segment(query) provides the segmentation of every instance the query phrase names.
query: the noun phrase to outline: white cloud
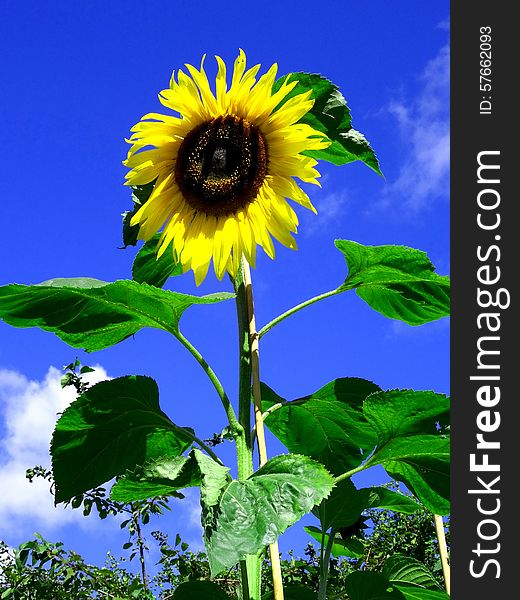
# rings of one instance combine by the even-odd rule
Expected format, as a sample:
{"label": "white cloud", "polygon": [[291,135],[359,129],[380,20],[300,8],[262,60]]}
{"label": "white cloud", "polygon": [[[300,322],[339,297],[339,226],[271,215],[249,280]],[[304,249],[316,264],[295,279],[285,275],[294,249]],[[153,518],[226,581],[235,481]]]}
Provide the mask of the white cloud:
{"label": "white cloud", "polygon": [[310,236],[327,229],[340,218],[343,218],[348,200],[347,194],[343,192],[333,192],[322,196],[317,196],[314,203],[318,212],[318,216],[312,215],[305,213],[306,223],[302,230],[303,235]]}
{"label": "white cloud", "polygon": [[450,49],[447,43],[427,65],[420,79],[421,88],[413,100],[403,100],[393,101],[386,109],[397,120],[402,139],[409,149],[396,180],[392,182],[385,188],[380,205],[389,206],[398,201],[401,206],[413,213],[425,208],[430,201],[449,195],[450,139],[449,106]]}
{"label": "white cloud", "polygon": [[[3,533],[13,533],[30,535],[44,526],[47,530],[57,528],[71,522],[77,523],[84,527],[87,523],[95,520],[83,518],[81,511],[54,506],[48,483],[39,477],[30,484],[25,476],[25,470],[38,464],[48,468],[50,464],[49,447],[51,436],[57,417],[77,396],[73,387],[61,388],[60,380],[63,373],[54,367],[50,367],[42,381],[30,381],[22,374],[16,371],[0,369],[0,417],[2,421],[2,438],[0,442],[0,516]],[[92,384],[100,380],[109,378],[102,367],[96,366],[88,381]]]}

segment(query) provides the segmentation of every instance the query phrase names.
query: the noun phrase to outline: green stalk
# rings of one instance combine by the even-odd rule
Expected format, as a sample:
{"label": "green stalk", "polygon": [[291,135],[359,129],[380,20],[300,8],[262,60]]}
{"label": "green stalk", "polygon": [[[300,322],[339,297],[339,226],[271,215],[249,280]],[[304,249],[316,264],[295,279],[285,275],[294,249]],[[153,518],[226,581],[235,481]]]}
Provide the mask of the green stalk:
{"label": "green stalk", "polygon": [[323,552],[323,545],[325,534],[323,531],[322,536],[322,543],[320,551],[320,575],[318,596],[318,600],[326,600],[327,584],[329,574],[330,562],[330,558],[336,530],[335,528],[331,528],[325,549]]}
{"label": "green stalk", "polygon": [[[231,278],[236,294],[236,301],[239,343],[239,399],[238,420],[243,433],[236,440],[238,480],[245,480],[253,473],[253,451],[251,435],[251,378],[252,374],[251,361],[251,347],[249,334],[247,301],[245,285],[243,277],[243,268],[242,263],[235,278]],[[260,600],[261,592],[261,571],[263,559],[261,555],[248,555],[240,564],[242,583],[242,600]]]}

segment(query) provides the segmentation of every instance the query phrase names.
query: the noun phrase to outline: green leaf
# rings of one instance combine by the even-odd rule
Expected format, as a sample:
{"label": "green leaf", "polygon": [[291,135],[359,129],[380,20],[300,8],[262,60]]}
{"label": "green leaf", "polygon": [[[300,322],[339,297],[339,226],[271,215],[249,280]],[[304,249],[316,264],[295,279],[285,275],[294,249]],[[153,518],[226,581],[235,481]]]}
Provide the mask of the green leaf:
{"label": "green leaf", "polygon": [[264,383],[261,388],[263,411],[265,411],[282,402],[282,406],[268,415],[265,420],[265,424],[274,435],[292,452],[306,455],[322,463],[334,474],[338,475],[358,466],[362,461],[367,451],[371,451],[375,445],[377,438],[373,429],[364,416],[363,411],[363,402],[367,396],[381,390],[378,386],[367,380],[356,378],[340,378],[329,383],[312,395],[288,402],[277,395]]}
{"label": "green leaf", "polygon": [[[319,464],[306,457],[295,455],[281,455],[270,460],[245,481],[232,481],[223,488],[218,503],[209,505],[202,500],[202,520],[204,531],[204,540],[210,564],[212,576],[236,564],[248,554],[254,554],[259,550],[273,542],[288,527],[293,524],[330,493],[334,482],[330,474]],[[200,490],[209,497],[204,481]]]}
{"label": "green leaf", "polygon": [[229,600],[229,596],[216,584],[209,581],[199,580],[193,580],[181,584],[175,588],[172,598],[174,600]]}
{"label": "green leaf", "polygon": [[[336,534],[332,545],[331,552],[334,557],[338,558],[344,556],[351,558],[358,558],[364,555],[364,545],[360,540],[353,538],[343,539],[338,535]],[[307,526],[303,529],[321,545],[322,541],[322,532],[319,528],[312,526]],[[327,546],[330,536],[328,533],[324,533],[323,542],[324,547]]]}
{"label": "green leaf", "polygon": [[390,582],[397,584],[405,584],[417,586],[428,589],[439,590],[441,589],[434,577],[422,563],[411,557],[400,554],[396,554],[388,558],[385,563],[383,569],[382,574],[387,577]]}
{"label": "green leaf", "polygon": [[408,436],[430,434],[435,435],[439,432],[439,427],[444,428],[449,422],[450,401],[446,395],[429,391],[418,391],[410,389],[394,389],[396,390],[381,391],[373,394],[364,401],[363,410],[366,418],[371,424],[378,434],[378,443],[381,445],[394,438]]}
{"label": "green leaf", "polygon": [[[283,587],[284,593],[284,600],[316,600],[317,596],[316,592],[313,591],[307,587],[300,585],[293,586]],[[261,600],[274,600],[274,591],[270,591],[262,595]]]}
{"label": "green leaf", "polygon": [[438,461],[424,457],[420,460],[388,461],[383,465],[389,476],[404,483],[409,490],[421,501],[424,506],[434,514],[443,515],[450,515],[450,472],[448,460]]}
{"label": "green leaf", "polygon": [[378,439],[376,449],[367,464],[382,464],[391,477],[403,482],[419,499],[428,509],[438,514],[449,514],[450,472],[450,447],[449,436],[444,434],[448,420],[449,400],[446,396],[427,391],[401,390],[391,390],[373,394],[364,402],[364,414],[377,433]]}
{"label": "green leaf", "polygon": [[161,256],[157,259],[157,245],[161,234],[156,234],[148,241],[143,246],[136,255],[132,268],[132,276],[134,280],[140,283],[145,283],[157,287],[162,288],[169,277],[181,275],[183,271],[182,265],[174,260],[173,252],[171,244]]}
{"label": "green leaf", "polygon": [[209,507],[217,503],[223,486],[230,481],[229,469],[217,463],[197,449],[193,449],[188,456],[161,457],[150,461],[143,466],[138,466],[133,470],[127,473],[112,487],[110,495],[113,500],[126,503],[149,498],[159,495],[175,495],[177,490],[189,487],[200,486],[203,482],[202,499]]}
{"label": "green leaf", "polygon": [[433,590],[400,584],[395,584],[395,588],[401,592],[405,600],[449,600],[450,596],[446,592],[439,590]]}
{"label": "green leaf", "polygon": [[441,276],[434,272],[434,267],[424,252],[403,246],[364,246],[353,241],[336,240],[335,245],[344,255],[349,271],[348,276],[342,286],[338,287],[339,292],[355,289],[357,294],[374,309],[389,318],[399,320],[412,325],[420,325],[449,315],[450,305],[450,284],[448,276]]}
{"label": "green leaf", "polygon": [[404,600],[403,594],[393,585],[388,580],[384,575],[371,571],[357,571],[348,576],[345,581],[345,589],[348,594],[349,600]]}
{"label": "green leaf", "polygon": [[373,488],[368,488],[370,492],[368,508],[386,509],[405,514],[414,514],[419,508],[418,504],[412,497],[388,489],[384,487],[371,487]]}
{"label": "green leaf", "polygon": [[351,481],[350,479],[346,479],[336,484],[330,495],[321,502],[319,506],[312,511],[319,518],[322,529],[326,532],[330,527],[339,528],[345,528],[354,524],[358,519],[363,511],[369,504],[370,488],[358,490]]}
{"label": "green leaf", "polygon": [[307,151],[306,154],[319,160],[325,160],[337,165],[343,165],[358,160],[363,162],[377,173],[382,175],[377,158],[370,145],[363,135],[352,128],[350,111],[345,100],[338,87],[321,75],[299,72],[294,72],[277,79],[273,87],[273,92],[277,91],[285,80],[298,82],[291,92],[287,95],[277,108],[282,107],[291,97],[310,91],[310,97],[315,100],[313,107],[300,119],[300,123],[306,123],[316,130],[326,134],[332,143],[329,147],[323,150]]}
{"label": "green leaf", "polygon": [[192,444],[193,432],[186,428],[177,427],[160,409],[157,385],[152,378],[141,376],[129,376],[98,383],[87,390],[63,412],[56,425],[51,444],[53,474],[56,485],[55,498],[56,503],[67,501],[74,497],[106,482],[116,476],[159,457],[177,457]]}
{"label": "green leaf", "polygon": [[139,225],[130,226],[130,222],[135,213],[139,210],[142,205],[147,202],[153,190],[155,182],[152,182],[144,185],[136,186],[131,187],[132,191],[133,210],[123,212],[123,228],[122,232],[123,242],[123,248],[136,245],[138,240]]}
{"label": "green leaf", "polygon": [[118,343],[145,327],[158,328],[177,335],[179,320],[186,309],[195,304],[206,304],[218,302],[232,298],[234,294],[226,293],[212,294],[200,297],[163,290],[144,284],[123,280],[110,283],[88,278],[51,280],[38,285],[28,286],[14,284],[0,287],[0,318],[14,327],[36,327],[52,332],[69,345],[83,348],[87,351],[97,351]]}

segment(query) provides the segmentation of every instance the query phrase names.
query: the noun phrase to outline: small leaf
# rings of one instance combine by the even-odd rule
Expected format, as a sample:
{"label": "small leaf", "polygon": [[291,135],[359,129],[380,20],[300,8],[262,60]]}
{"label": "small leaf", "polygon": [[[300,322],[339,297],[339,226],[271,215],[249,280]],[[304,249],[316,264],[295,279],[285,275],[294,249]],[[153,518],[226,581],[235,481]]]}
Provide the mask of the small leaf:
{"label": "small leaf", "polygon": [[323,133],[331,140],[332,144],[327,149],[307,151],[306,154],[319,160],[325,160],[337,165],[343,165],[358,160],[363,162],[377,173],[382,175],[376,155],[363,135],[352,128],[350,111],[345,100],[338,87],[320,74],[313,74],[301,72],[294,72],[277,79],[273,87],[273,92],[277,91],[284,81],[298,81],[296,85],[283,99],[278,108],[294,96],[311,91],[310,98],[314,99],[314,106],[298,121],[306,124]]}
{"label": "small leaf", "polygon": [[67,501],[73,497],[102,484],[130,469],[161,456],[178,456],[189,447],[193,439],[193,432],[189,429],[178,427],[160,410],[157,385],[152,378],[141,376],[129,376],[98,383],[79,396],[63,413],[56,424],[51,443],[53,474],[56,485],[55,503]]}
{"label": "small leaf", "polygon": [[391,511],[407,514],[414,514],[419,508],[418,504],[412,497],[388,489],[384,487],[371,487],[373,488],[368,488],[370,492],[368,508],[375,508],[393,510]]}
{"label": "small leaf", "polygon": [[[236,564],[248,554],[253,554],[273,542],[288,527],[299,519],[330,493],[334,483],[333,478],[321,465],[306,457],[291,454],[278,456],[270,460],[245,481],[232,481],[223,488],[218,503],[208,506],[203,500],[202,505],[203,510],[202,517],[205,544],[210,564],[212,576]],[[203,497],[209,498],[204,481],[201,487]]]}
{"label": "small leaf", "polygon": [[[331,550],[332,555],[337,558],[344,556],[351,558],[358,558],[364,555],[364,545],[360,540],[353,538],[347,539],[343,539],[337,535],[335,535]],[[307,526],[303,529],[316,540],[321,546],[322,540],[322,531],[316,527],[312,526]],[[326,547],[330,538],[329,534],[325,532],[323,539],[323,545]]]}
{"label": "small leaf", "polygon": [[335,244],[345,257],[349,271],[348,276],[342,286],[338,287],[339,292],[355,289],[357,294],[374,309],[389,318],[399,320],[412,325],[420,325],[449,315],[450,307],[450,284],[448,276],[440,276],[434,272],[434,267],[424,252],[403,246],[364,246],[353,241],[336,240]]}
{"label": "small leaf", "polygon": [[182,583],[176,587],[172,597],[173,600],[229,600],[229,596],[216,584],[210,581],[198,580],[194,580]]}
{"label": "small leaf", "polygon": [[14,284],[0,287],[0,318],[14,327],[36,327],[52,332],[69,345],[83,348],[87,351],[97,351],[118,343],[145,327],[159,328],[176,335],[181,316],[186,309],[195,304],[206,304],[218,302],[232,298],[234,294],[226,293],[211,294],[201,297],[163,290],[144,284],[123,280],[110,283],[88,278],[50,280],[39,285],[27,286]]}
{"label": "small leaf", "polygon": [[123,248],[136,245],[138,240],[139,225],[129,225],[132,218],[142,205],[147,202],[153,190],[155,181],[142,185],[131,187],[132,191],[133,210],[123,212],[123,228],[122,232],[123,242]]}
{"label": "small leaf", "polygon": [[229,469],[219,464],[211,458],[207,457],[197,449],[193,449],[188,456],[165,456],[149,461],[143,466],[139,466],[131,472],[127,472],[112,488],[110,495],[113,500],[127,503],[150,498],[159,495],[177,495],[175,491],[188,487],[200,486],[204,481],[203,492],[203,500],[209,506],[213,506],[218,501],[222,487],[230,481]]}
{"label": "small leaf", "polygon": [[337,475],[360,465],[366,453],[374,448],[377,438],[372,427],[367,421],[363,413],[363,401],[371,394],[381,390],[378,386],[367,380],[355,378],[340,378],[329,383],[312,395],[288,402],[276,394],[264,383],[261,388],[263,411],[281,403],[282,406],[267,416],[264,422],[270,431],[292,452],[307,455],[325,465],[328,470]]}
{"label": "small leaf", "polygon": [[162,288],[169,277],[181,275],[183,272],[182,264],[175,262],[171,244],[159,258],[157,256],[157,245],[161,234],[156,234],[151,239],[146,242],[136,255],[132,268],[132,279],[140,283],[145,283],[157,287]]}

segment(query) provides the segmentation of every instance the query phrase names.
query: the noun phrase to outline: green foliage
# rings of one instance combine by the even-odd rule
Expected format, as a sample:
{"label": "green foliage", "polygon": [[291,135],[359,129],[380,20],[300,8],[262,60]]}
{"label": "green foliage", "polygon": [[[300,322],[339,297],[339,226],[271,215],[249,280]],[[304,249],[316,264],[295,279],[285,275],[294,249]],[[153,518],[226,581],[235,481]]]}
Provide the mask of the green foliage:
{"label": "green foliage", "polygon": [[392,478],[403,482],[421,501],[427,508],[438,514],[444,515],[449,513],[450,442],[447,430],[449,411],[449,401],[446,396],[432,392],[425,392],[410,390],[392,390],[371,395],[364,404],[364,414],[377,433],[378,437],[377,445],[366,465],[382,464]]}
{"label": "green foliage", "polygon": [[372,427],[368,424],[363,414],[363,402],[368,395],[381,389],[370,381],[357,378],[340,378],[329,383],[313,394],[288,402],[279,396],[264,383],[261,388],[263,411],[271,411],[265,420],[266,427],[292,452],[304,454],[320,462],[333,474],[339,475],[350,469],[358,466],[367,452],[373,448],[377,439]]}
{"label": "green foliage", "polygon": [[[314,394],[289,402],[285,401],[264,384],[262,388],[262,406],[267,415],[264,423],[291,452],[299,452],[318,460],[336,475],[356,469],[364,469],[379,464],[383,465],[391,477],[403,482],[431,511],[444,515],[449,513],[449,469],[450,445],[447,427],[450,402],[446,396],[427,391],[401,390],[382,391],[370,382],[357,379],[339,379],[326,385]],[[348,494],[344,500],[353,519],[355,511],[369,506],[367,493],[363,501],[357,491]],[[341,488],[346,494],[349,487]]]}
{"label": "green foliage", "polygon": [[157,287],[162,288],[169,277],[181,275],[183,272],[182,265],[174,260],[173,252],[171,244],[162,255],[158,258],[156,252],[158,242],[161,234],[157,234],[144,244],[135,257],[132,268],[132,279],[140,283],[145,283]]}
{"label": "green foliage", "polygon": [[98,383],[86,391],[65,410],[57,422],[51,445],[54,478],[56,483],[56,502],[63,502],[111,479],[134,467],[154,458],[167,455],[178,456],[193,442],[192,430],[178,427],[160,410],[157,385],[151,378],[140,376],[129,376]]}
{"label": "green foliage", "polygon": [[344,291],[355,289],[357,294],[374,309],[389,318],[399,320],[412,325],[420,325],[449,315],[450,299],[450,288],[449,277],[437,275],[434,271],[434,267],[424,252],[403,246],[364,246],[353,241],[336,240],[335,245],[344,255],[349,271],[348,276],[338,291]]}
{"label": "green foliage", "polygon": [[327,149],[307,151],[306,154],[318,160],[325,160],[336,165],[343,165],[359,160],[366,164],[378,174],[382,175],[378,161],[374,152],[369,143],[362,134],[352,128],[350,111],[345,100],[338,87],[320,74],[314,74],[299,72],[294,72],[277,79],[273,87],[273,92],[277,91],[284,81],[298,81],[296,85],[280,104],[280,107],[291,98],[299,94],[310,92],[310,97],[315,100],[312,109],[301,118],[300,122],[310,125],[316,130],[326,134],[331,141],[331,145]]}
{"label": "green foliage", "polygon": [[254,554],[267,545],[274,542],[279,534],[299,519],[330,493],[333,485],[333,479],[321,465],[305,457],[291,454],[274,457],[245,481],[233,481],[223,487],[217,504],[203,503],[203,521],[205,544],[211,567],[212,574],[217,574],[227,567],[234,565],[248,554]]}
{"label": "green foliage", "polygon": [[88,564],[80,555],[70,550],[65,550],[61,542],[51,544],[36,533],[36,538],[20,545],[18,549],[10,550],[4,545],[0,545],[0,598],[14,600],[41,600],[45,599],[60,600],[89,600],[94,597],[108,597],[116,599],[154,600],[154,596],[147,591],[137,576],[121,568],[113,561],[105,567],[99,567]]}
{"label": "green foliage", "polygon": [[234,294],[220,293],[199,297],[165,290],[132,281],[118,281],[110,283],[88,278],[71,279],[54,279],[38,285],[28,286],[14,284],[0,287],[0,317],[7,323],[16,327],[37,327],[54,333],[61,339],[73,347],[81,347],[88,351],[97,351],[118,343],[145,327],[158,328],[177,335],[179,320],[186,309],[195,304],[206,304],[218,302],[232,298]]}
{"label": "green foliage", "polygon": [[174,600],[229,600],[229,596],[217,585],[209,581],[203,581],[195,580],[183,583],[175,589],[172,598]]}
{"label": "green foliage", "polygon": [[342,557],[355,558],[359,558],[363,556],[364,548],[363,543],[357,539],[342,539],[340,535],[335,532],[327,533],[317,527],[311,526],[307,526],[303,529],[320,544],[326,547],[331,536],[334,537],[331,548],[331,554],[337,558]]}

